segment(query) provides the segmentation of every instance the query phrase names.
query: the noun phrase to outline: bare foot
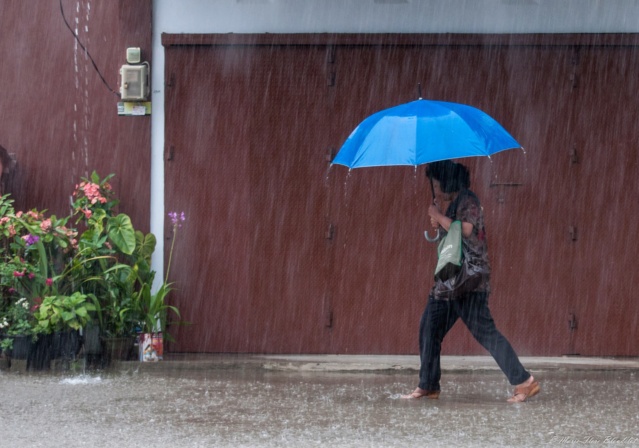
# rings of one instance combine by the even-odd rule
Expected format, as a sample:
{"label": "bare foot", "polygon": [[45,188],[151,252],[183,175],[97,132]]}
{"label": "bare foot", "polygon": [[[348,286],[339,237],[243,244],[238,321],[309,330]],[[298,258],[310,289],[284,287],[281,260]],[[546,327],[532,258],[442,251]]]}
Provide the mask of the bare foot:
{"label": "bare foot", "polygon": [[402,399],[418,399],[424,397],[431,399],[438,399],[440,392],[441,391],[437,391],[425,390],[418,387],[411,393],[406,395],[401,396]]}

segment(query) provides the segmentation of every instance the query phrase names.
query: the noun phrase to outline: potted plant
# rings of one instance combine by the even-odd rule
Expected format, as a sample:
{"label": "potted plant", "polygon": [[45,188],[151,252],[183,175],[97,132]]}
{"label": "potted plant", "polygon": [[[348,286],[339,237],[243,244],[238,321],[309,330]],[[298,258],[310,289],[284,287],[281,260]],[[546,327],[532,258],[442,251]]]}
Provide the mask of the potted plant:
{"label": "potted plant", "polygon": [[15,211],[9,195],[0,196],[0,288],[2,295],[0,306],[0,315],[3,309],[8,329],[4,332],[15,337],[3,341],[4,349],[13,345],[13,357],[24,357],[24,353],[19,346],[30,346],[27,365],[33,368],[47,368],[50,357],[51,336],[43,333],[37,324],[36,312],[44,297],[51,294],[54,289],[53,276],[57,270],[63,269],[67,257],[74,249],[76,232],[66,227],[68,218],[57,219],[54,215],[46,217],[44,213],[34,209],[26,212]]}
{"label": "potted plant", "polygon": [[[9,195],[0,196],[0,336],[4,335],[2,346],[7,349],[15,343],[17,336],[40,336],[37,340],[55,336],[60,342],[64,334],[77,335],[81,328],[84,333],[85,353],[88,341],[124,339],[132,350],[134,339],[139,332],[165,334],[168,315],[172,313],[179,316],[177,308],[168,304],[167,297],[171,289],[167,274],[165,280],[156,291],[152,292],[155,273],[151,268],[151,258],[156,246],[155,236],[135,230],[129,217],[114,210],[119,202],[114,195],[109,181],[113,175],[101,179],[94,171],[91,176],[82,180],[73,193],[72,213],[67,217],[45,216],[45,212],[31,210],[27,212],[15,211]],[[173,213],[174,231],[184,220],[184,216]],[[73,220],[77,228],[68,228],[68,222]],[[16,312],[25,314],[20,319]],[[98,352],[104,346],[98,343]],[[88,333],[97,336],[89,338]]]}
{"label": "potted plant", "polygon": [[83,292],[91,292],[95,298],[96,314],[95,325],[89,326],[86,331],[90,334],[89,341],[101,341],[101,344],[88,344],[85,348],[92,352],[105,351],[108,359],[117,358],[127,358],[129,353],[133,348],[135,329],[138,318],[137,305],[134,301],[133,291],[136,276],[131,272],[135,267],[131,260],[137,256],[133,253],[137,250],[136,232],[127,214],[116,214],[114,210],[119,201],[114,197],[109,181],[112,175],[102,179],[94,172],[90,178],[82,180],[73,193],[74,200],[73,207],[76,224],[81,224],[84,229],[78,239],[79,252],[83,255],[75,261],[72,273],[76,283],[81,283]]}
{"label": "potted plant", "polygon": [[141,232],[136,232],[136,240],[139,241],[134,252],[126,262],[116,264],[104,271],[99,281],[102,285],[102,293],[98,305],[97,320],[101,333],[101,338],[110,359],[128,359],[135,342],[142,318],[142,312],[139,298],[140,278],[145,278],[143,273],[150,270],[150,254],[148,262],[143,254],[145,241],[155,238],[150,234],[144,237]]}
{"label": "potted plant", "polygon": [[37,322],[32,312],[34,305],[25,297],[13,300],[5,308],[4,314],[0,318],[0,330],[3,334],[3,338],[0,344],[3,352],[8,354],[12,359],[21,359],[26,360],[32,351],[33,343],[38,339]]}
{"label": "potted plant", "polygon": [[69,295],[57,295],[45,297],[35,313],[37,323],[36,332],[48,335],[54,335],[54,350],[52,356],[67,359],[74,359],[80,349],[79,331],[84,328],[92,318],[91,314],[96,310],[95,302],[97,299],[92,294],[85,294],[77,291]]}
{"label": "potted plant", "polygon": [[168,262],[164,279],[155,292],[151,292],[155,272],[149,273],[141,283],[141,288],[138,294],[139,303],[141,308],[141,327],[139,347],[139,357],[141,361],[156,361],[163,358],[163,341],[164,337],[170,338],[166,330],[170,313],[180,318],[179,309],[167,302],[167,297],[172,290],[172,284],[168,281],[177,231],[185,220],[185,213],[170,212],[168,215],[171,220],[173,233]]}

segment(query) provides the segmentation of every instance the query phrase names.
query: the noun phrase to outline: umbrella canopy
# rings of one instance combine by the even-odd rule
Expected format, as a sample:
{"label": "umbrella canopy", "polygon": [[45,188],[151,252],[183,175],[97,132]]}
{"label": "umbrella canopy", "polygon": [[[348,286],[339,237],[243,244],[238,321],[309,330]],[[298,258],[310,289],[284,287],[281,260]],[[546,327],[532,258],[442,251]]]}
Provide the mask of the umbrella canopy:
{"label": "umbrella canopy", "polygon": [[332,162],[352,168],[403,165],[418,165],[442,160],[478,156],[488,156],[507,149],[521,148],[520,144],[494,119],[479,109],[464,104],[421,99],[380,111],[368,117],[358,125],[345,142]]}

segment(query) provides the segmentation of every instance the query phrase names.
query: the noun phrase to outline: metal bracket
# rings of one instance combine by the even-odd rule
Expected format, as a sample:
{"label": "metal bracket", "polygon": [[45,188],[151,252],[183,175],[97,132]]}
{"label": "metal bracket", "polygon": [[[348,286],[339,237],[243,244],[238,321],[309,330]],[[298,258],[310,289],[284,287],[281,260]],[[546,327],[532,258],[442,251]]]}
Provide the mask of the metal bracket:
{"label": "metal bracket", "polygon": [[329,310],[330,311],[326,311],[325,316],[325,321],[324,323],[325,327],[330,328],[333,326],[333,312]]}
{"label": "metal bracket", "polygon": [[489,186],[490,188],[499,187],[499,191],[497,201],[501,204],[505,203],[505,188],[508,187],[518,187],[523,185],[523,183],[515,182],[492,182]]}
{"label": "metal bracket", "polygon": [[173,161],[174,159],[174,155],[175,149],[174,145],[171,144],[170,146],[169,144],[165,152],[165,157],[167,161]]}
{"label": "metal bracket", "polygon": [[327,86],[335,86],[336,74],[333,68],[332,68],[327,71]]}
{"label": "metal bracket", "polygon": [[329,64],[333,64],[335,61],[335,45],[327,45],[326,50],[326,63]]}
{"label": "metal bracket", "polygon": [[334,66],[335,60],[335,45],[327,45],[326,50],[326,74],[327,86],[335,86],[336,77],[335,64]]}
{"label": "metal bracket", "polygon": [[569,313],[570,319],[568,320],[569,326],[570,331],[574,331],[576,330],[578,325],[576,315],[573,313]]}
{"label": "metal bracket", "polygon": [[578,237],[577,228],[576,226],[570,226],[569,229],[569,234],[572,242],[573,241],[577,241]]}
{"label": "metal bracket", "polygon": [[325,238],[328,240],[333,240],[335,232],[335,226],[333,223],[329,223],[327,230],[325,234]]}
{"label": "metal bracket", "polygon": [[569,156],[570,154],[570,161],[572,164],[576,164],[579,163],[579,159],[577,151],[576,145],[573,145],[573,147],[570,151]]}
{"label": "metal bracket", "polygon": [[334,159],[336,154],[336,149],[333,147],[331,147],[327,150],[325,158],[327,162],[332,163],[333,159]]}
{"label": "metal bracket", "polygon": [[171,73],[168,77],[165,82],[165,87],[174,87],[175,81],[175,74],[173,73]]}

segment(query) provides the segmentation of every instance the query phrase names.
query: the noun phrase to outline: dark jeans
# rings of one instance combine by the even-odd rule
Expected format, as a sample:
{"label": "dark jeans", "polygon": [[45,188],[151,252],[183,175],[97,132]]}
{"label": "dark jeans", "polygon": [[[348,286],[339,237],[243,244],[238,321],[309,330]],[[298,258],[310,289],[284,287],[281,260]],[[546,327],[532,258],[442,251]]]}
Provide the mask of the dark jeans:
{"label": "dark jeans", "polygon": [[453,300],[436,300],[430,297],[420,323],[420,355],[421,363],[419,388],[436,391],[440,390],[440,383],[441,371],[440,362],[441,344],[445,336],[459,318],[463,321],[474,337],[482,346],[488,350],[508,379],[511,385],[521,384],[531,376],[523,367],[511,345],[496,327],[488,306],[488,294],[484,292],[472,292]]}

